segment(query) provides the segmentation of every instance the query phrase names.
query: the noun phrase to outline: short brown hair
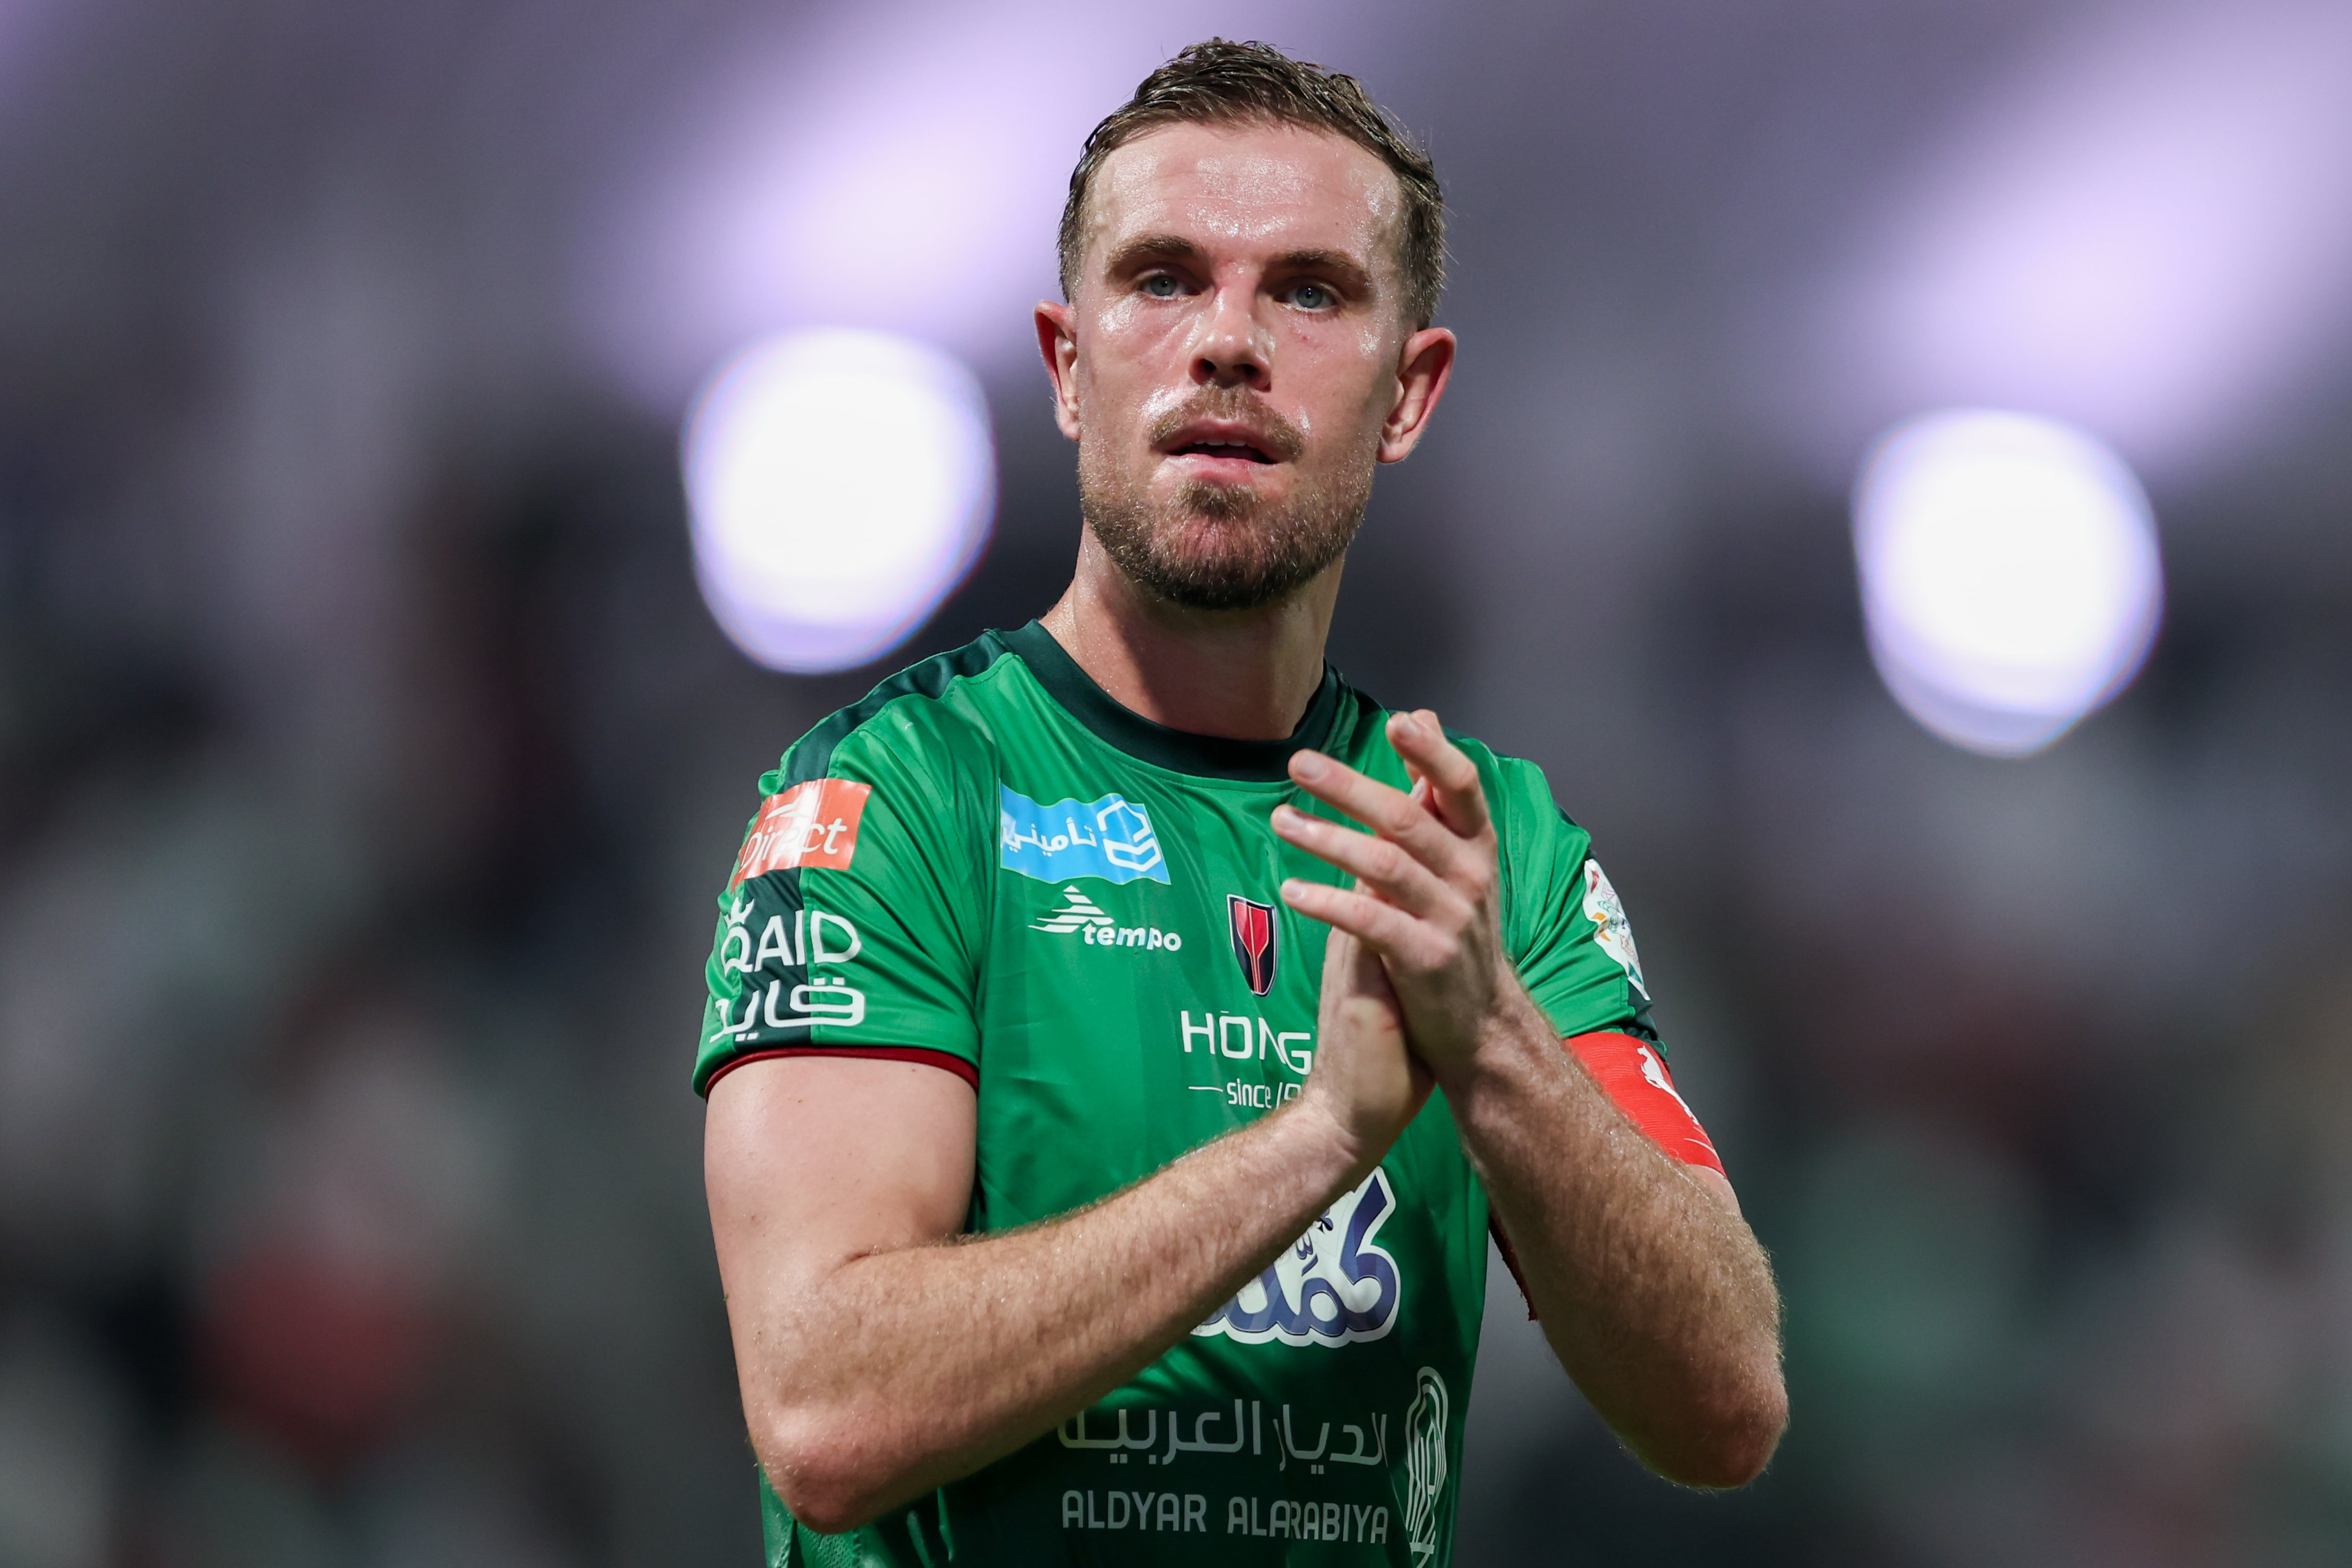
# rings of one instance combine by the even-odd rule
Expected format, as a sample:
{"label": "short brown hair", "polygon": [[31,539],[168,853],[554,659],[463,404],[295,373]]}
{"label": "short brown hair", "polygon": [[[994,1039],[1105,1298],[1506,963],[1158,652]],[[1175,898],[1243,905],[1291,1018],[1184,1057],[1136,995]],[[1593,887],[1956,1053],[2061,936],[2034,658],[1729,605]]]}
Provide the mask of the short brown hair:
{"label": "short brown hair", "polygon": [[1111,153],[1148,132],[1174,123],[1249,123],[1286,125],[1339,134],[1379,156],[1398,178],[1404,197],[1400,257],[1407,313],[1418,328],[1429,325],[1443,287],[1444,268],[1443,198],[1433,163],[1425,152],[1349,77],[1291,58],[1269,45],[1214,38],[1188,47],[1141,81],[1131,100],[1099,123],[1089,135],[1072,175],[1058,236],[1060,280],[1066,300],[1075,298],[1082,261],[1084,209],[1092,177]]}

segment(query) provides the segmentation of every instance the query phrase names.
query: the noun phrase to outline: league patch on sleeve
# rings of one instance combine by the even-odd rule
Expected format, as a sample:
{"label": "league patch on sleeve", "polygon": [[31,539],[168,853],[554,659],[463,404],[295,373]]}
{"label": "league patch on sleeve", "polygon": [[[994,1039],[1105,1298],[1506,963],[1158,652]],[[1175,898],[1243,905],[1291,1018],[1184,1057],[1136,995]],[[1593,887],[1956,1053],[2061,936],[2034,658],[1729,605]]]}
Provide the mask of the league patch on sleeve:
{"label": "league patch on sleeve", "polygon": [[872,789],[867,784],[835,779],[810,780],[765,798],[743,844],[728,888],[731,890],[748,879],[774,870],[798,868],[848,868],[854,858],[862,813]]}
{"label": "league patch on sleeve", "polygon": [[1585,890],[1583,910],[1594,927],[1596,943],[1626,972],[1629,980],[1646,1002],[1649,998],[1629,921],[1621,901],[1597,859],[1588,857],[1584,863]]}

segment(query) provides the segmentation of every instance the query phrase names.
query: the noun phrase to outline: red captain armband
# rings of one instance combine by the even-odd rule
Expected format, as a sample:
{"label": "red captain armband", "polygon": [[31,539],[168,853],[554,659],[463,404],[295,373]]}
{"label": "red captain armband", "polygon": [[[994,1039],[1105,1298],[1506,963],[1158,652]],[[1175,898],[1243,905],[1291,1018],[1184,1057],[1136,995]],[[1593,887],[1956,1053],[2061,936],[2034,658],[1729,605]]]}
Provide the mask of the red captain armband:
{"label": "red captain armband", "polygon": [[[1645,1136],[1675,1160],[1725,1173],[1720,1159],[1706,1131],[1676,1090],[1654,1047],[1622,1032],[1589,1033],[1562,1040],[1612,1101]],[[1528,1317],[1533,1321],[1538,1317],[1516,1254],[1497,1218],[1489,1222],[1499,1251],[1529,1305]]]}
{"label": "red captain armband", "polygon": [[1576,1036],[1563,1040],[1615,1105],[1648,1137],[1667,1153],[1684,1163],[1704,1166],[1724,1174],[1724,1168],[1711,1140],[1675,1089],[1654,1047],[1622,1033],[1606,1032]]}

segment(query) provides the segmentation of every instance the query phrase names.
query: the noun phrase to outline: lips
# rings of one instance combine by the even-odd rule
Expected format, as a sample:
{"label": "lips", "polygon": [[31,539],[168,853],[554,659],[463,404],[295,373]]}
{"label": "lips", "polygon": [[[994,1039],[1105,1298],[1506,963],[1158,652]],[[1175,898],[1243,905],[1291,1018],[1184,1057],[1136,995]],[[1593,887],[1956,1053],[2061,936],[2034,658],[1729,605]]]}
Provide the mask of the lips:
{"label": "lips", "polygon": [[1164,458],[1189,459],[1212,475],[1222,468],[1229,478],[1254,467],[1276,466],[1297,461],[1305,447],[1302,432],[1255,395],[1241,388],[1203,388],[1180,406],[1167,409],[1153,419],[1146,434],[1151,448]]}
{"label": "lips", "polygon": [[1231,459],[1237,458],[1259,464],[1271,464],[1276,460],[1259,447],[1247,441],[1234,439],[1205,439],[1185,443],[1171,449],[1170,456],[1199,456],[1215,458]]}

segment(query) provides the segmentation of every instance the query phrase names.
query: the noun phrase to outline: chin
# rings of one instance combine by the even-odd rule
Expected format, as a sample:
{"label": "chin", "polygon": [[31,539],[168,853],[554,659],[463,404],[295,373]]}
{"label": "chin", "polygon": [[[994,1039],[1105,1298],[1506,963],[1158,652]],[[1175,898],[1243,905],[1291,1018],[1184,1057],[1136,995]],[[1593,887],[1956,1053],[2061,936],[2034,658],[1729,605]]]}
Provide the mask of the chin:
{"label": "chin", "polygon": [[1181,486],[1173,499],[1173,510],[1179,516],[1220,521],[1245,520],[1255,514],[1279,506],[1283,498],[1276,487],[1252,480],[1232,483],[1192,479]]}

